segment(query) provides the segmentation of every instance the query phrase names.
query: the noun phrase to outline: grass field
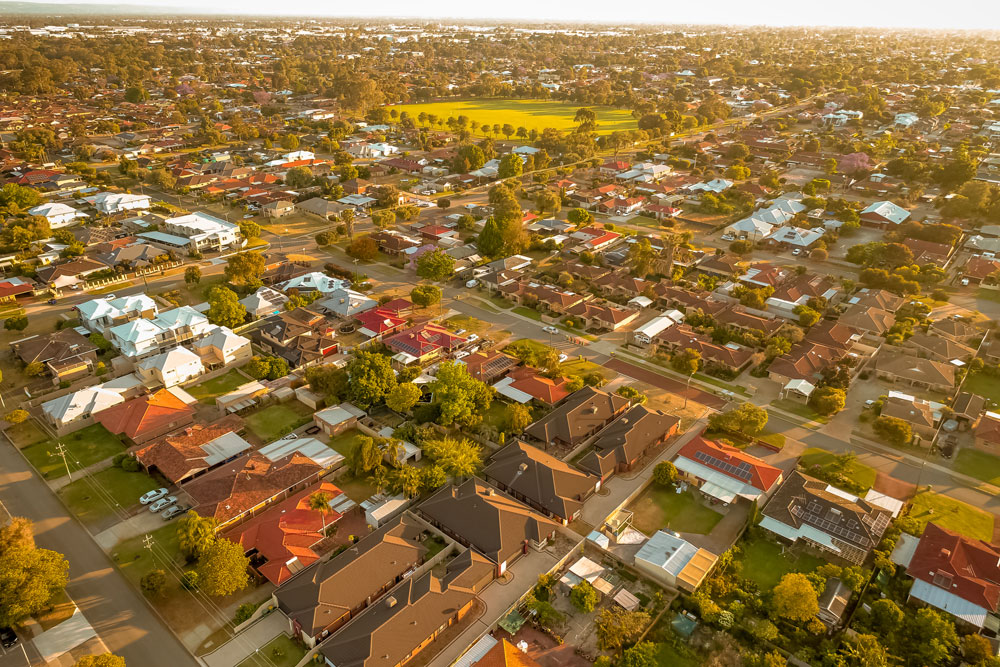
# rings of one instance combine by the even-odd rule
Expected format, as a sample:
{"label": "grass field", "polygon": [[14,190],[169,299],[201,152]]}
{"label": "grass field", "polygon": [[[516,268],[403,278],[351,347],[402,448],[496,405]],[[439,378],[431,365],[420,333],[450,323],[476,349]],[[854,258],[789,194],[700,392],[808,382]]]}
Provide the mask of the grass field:
{"label": "grass field", "polygon": [[281,634],[259,649],[257,654],[251,656],[239,663],[238,667],[295,667],[305,656],[306,650],[285,634]]}
{"label": "grass field", "polygon": [[808,406],[798,402],[786,399],[778,399],[771,402],[771,406],[796,415],[808,420],[823,423],[828,423],[831,417],[818,414]]}
{"label": "grass field", "polygon": [[702,534],[708,534],[721,519],[722,515],[701,504],[694,496],[692,491],[677,493],[672,489],[665,489],[654,484],[648,487],[628,508],[634,512],[633,527],[647,535],[652,535],[658,530],[668,528],[675,531]]}
{"label": "grass field", "polygon": [[[66,446],[69,469],[75,471],[99,462],[126,450],[118,438],[110,433],[100,424],[95,424],[58,439]],[[39,471],[45,479],[55,479],[66,475],[66,467],[61,457],[51,455],[56,452],[56,443],[46,440],[24,448],[22,452]]]}
{"label": "grass field", "polygon": [[995,378],[983,373],[970,373],[962,387],[963,390],[982,396],[995,402],[1000,404],[1000,382]]}
{"label": "grass field", "polygon": [[954,469],[958,472],[995,485],[1000,485],[1000,457],[976,450],[964,448],[960,450],[955,460]]}
{"label": "grass field", "polygon": [[247,428],[264,443],[267,444],[305,424],[311,420],[313,413],[308,407],[297,401],[291,401],[287,403],[275,404],[246,417]]}
{"label": "grass field", "polygon": [[512,312],[536,321],[541,321],[541,314],[537,310],[523,306],[516,306]]}
{"label": "grass field", "polygon": [[[470,99],[392,106],[400,112],[407,111],[419,126],[418,116],[421,112],[435,115],[444,122],[449,117],[464,115],[481,124],[510,124],[515,128],[522,127],[540,132],[548,127],[563,130],[575,129],[577,125],[574,118],[579,106],[556,101],[542,100],[524,100]],[[629,111],[607,107],[593,107],[597,115],[598,135],[620,130],[635,130],[638,124]],[[476,134],[482,135],[482,131],[477,128]]]}
{"label": "grass field", "polygon": [[45,441],[47,436],[32,419],[20,423],[9,426],[5,432],[10,439],[19,449]]}
{"label": "grass field", "polygon": [[994,529],[994,518],[991,514],[970,505],[936,493],[926,491],[916,495],[913,499],[909,516],[917,521],[921,532],[926,524],[931,521],[947,529],[971,538],[992,542]]}
{"label": "grass field", "polygon": [[794,555],[784,551],[782,546],[763,537],[747,539],[743,544],[739,561],[743,578],[756,582],[762,591],[771,590],[786,573],[793,572],[807,573],[814,570],[826,561],[808,554]]}
{"label": "grass field", "polygon": [[[159,483],[143,472],[125,472],[121,468],[111,467],[93,474],[89,479],[77,479],[57,492],[73,513],[84,523],[94,523],[114,514],[117,509],[109,504],[113,502],[123,510],[137,504],[141,495],[159,487]],[[106,493],[98,494],[94,487],[102,488]]]}
{"label": "grass field", "polygon": [[342,455],[346,458],[350,458],[355,446],[355,442],[360,433],[357,429],[349,429],[332,438],[328,443],[330,447]]}
{"label": "grass field", "polygon": [[195,385],[186,387],[186,391],[201,402],[210,405],[215,405],[217,397],[227,393],[250,381],[235,369],[231,370],[222,375]]}
{"label": "grass field", "polygon": [[[800,456],[799,463],[807,474],[814,474],[818,473],[812,468],[819,465],[819,476],[824,479],[828,479],[830,475],[835,471],[837,459],[836,455],[826,450],[818,448],[808,448]],[[876,477],[876,470],[855,460],[849,463],[843,471],[844,475],[865,489],[869,489],[874,485]]]}

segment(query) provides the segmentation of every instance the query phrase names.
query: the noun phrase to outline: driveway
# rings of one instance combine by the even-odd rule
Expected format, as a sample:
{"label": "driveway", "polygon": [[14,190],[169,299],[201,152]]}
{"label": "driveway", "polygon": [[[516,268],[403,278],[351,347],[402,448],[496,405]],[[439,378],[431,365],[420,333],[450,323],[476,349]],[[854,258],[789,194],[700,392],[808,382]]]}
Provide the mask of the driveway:
{"label": "driveway", "polygon": [[289,622],[286,616],[278,610],[260,618],[260,619],[214,651],[202,657],[202,661],[209,667],[234,667],[277,636],[289,633]]}

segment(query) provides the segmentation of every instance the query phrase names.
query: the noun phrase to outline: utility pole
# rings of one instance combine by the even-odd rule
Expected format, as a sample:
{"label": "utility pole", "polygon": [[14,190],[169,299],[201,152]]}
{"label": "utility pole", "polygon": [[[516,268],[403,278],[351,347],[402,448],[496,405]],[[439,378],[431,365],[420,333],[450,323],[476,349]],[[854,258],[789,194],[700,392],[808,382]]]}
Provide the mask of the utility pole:
{"label": "utility pole", "polygon": [[72,481],[72,477],[68,463],[66,448],[64,444],[59,441],[56,446],[56,453],[50,453],[51,456],[61,456],[64,463],[69,480]]}
{"label": "utility pole", "polygon": [[146,533],[143,537],[143,547],[151,552],[153,545],[153,539],[150,534]]}

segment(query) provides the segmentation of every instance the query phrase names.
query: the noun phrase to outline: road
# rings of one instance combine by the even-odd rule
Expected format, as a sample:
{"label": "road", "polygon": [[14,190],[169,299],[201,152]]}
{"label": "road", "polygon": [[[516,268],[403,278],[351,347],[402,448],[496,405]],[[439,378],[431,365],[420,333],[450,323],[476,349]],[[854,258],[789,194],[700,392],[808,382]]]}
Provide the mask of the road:
{"label": "road", "polygon": [[[112,652],[125,658],[127,664],[145,667],[195,667],[199,664],[167,629],[138,593],[132,588],[82,526],[70,516],[51,490],[37,478],[19,453],[4,439],[0,446],[3,464],[0,468],[0,500],[12,515],[26,517],[34,521],[37,545],[65,554],[70,564],[70,580],[67,590],[91,624]],[[20,665],[13,653],[10,662],[0,658],[0,665]]]}

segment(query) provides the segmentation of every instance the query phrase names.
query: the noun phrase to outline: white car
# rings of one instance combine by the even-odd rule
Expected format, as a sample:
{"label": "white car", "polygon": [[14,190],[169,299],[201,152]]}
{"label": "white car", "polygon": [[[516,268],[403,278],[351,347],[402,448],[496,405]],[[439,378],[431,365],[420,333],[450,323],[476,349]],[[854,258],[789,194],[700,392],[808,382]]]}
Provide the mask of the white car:
{"label": "white car", "polygon": [[477,341],[479,338],[478,334],[472,333],[474,334],[470,334],[467,338],[467,342],[473,342]]}
{"label": "white car", "polygon": [[471,354],[467,351],[461,351],[456,353],[454,358],[457,360],[460,359],[464,358],[470,355]]}
{"label": "white car", "polygon": [[162,498],[168,494],[168,490],[165,488],[160,488],[158,489],[152,490],[144,494],[140,497],[139,502],[144,505],[147,505]]}
{"label": "white car", "polygon": [[156,513],[172,505],[176,504],[178,500],[176,496],[168,496],[168,497],[160,499],[153,503],[149,508],[151,512]]}
{"label": "white car", "polygon": [[478,285],[478,281],[474,279],[473,279],[466,282],[466,287],[469,288],[474,288]]}
{"label": "white car", "polygon": [[560,331],[555,327],[550,325],[543,328],[543,331],[550,334],[556,334]]}
{"label": "white car", "polygon": [[797,248],[793,250],[791,254],[794,256],[798,256],[802,254],[802,250],[798,248]]}
{"label": "white car", "polygon": [[735,237],[731,234],[724,234],[721,238],[722,240],[727,241],[734,241]]}
{"label": "white car", "polygon": [[566,362],[569,358],[570,357],[566,354],[564,353],[559,355],[559,362],[562,363]]}

